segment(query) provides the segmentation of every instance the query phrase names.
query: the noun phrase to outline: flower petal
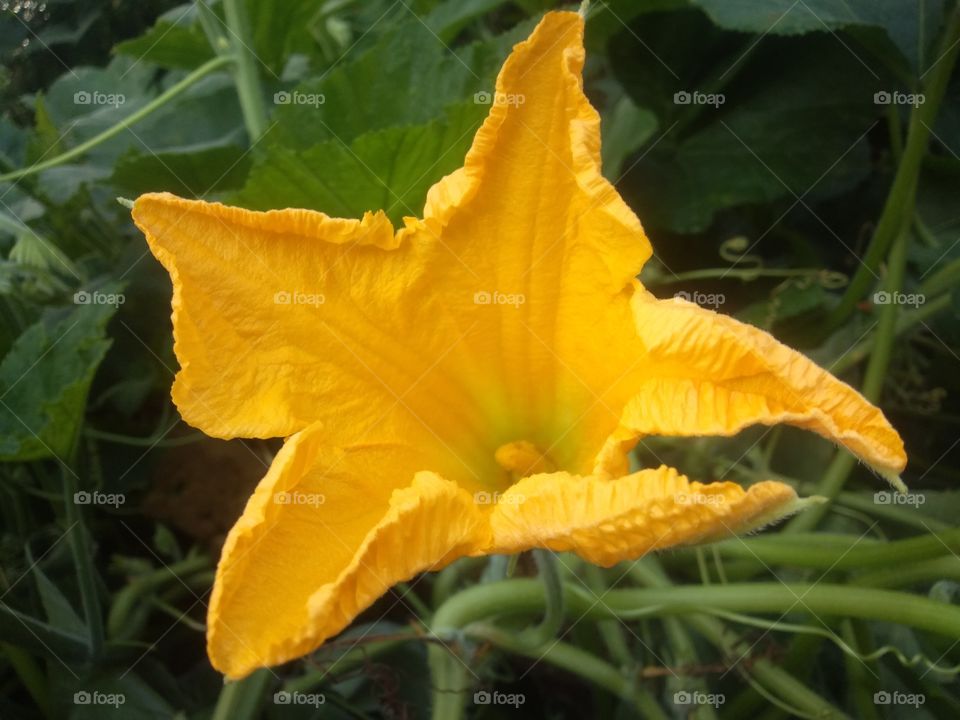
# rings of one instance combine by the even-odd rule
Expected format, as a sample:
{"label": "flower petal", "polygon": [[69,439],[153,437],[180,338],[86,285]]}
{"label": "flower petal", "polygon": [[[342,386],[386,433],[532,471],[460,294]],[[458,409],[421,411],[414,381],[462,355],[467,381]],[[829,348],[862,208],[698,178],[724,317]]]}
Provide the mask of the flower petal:
{"label": "flower petal", "polygon": [[494,552],[511,553],[538,547],[559,551],[573,551],[589,562],[607,567],[624,560],[635,559],[649,552],[675,546],[712,541],[756,529],[802,509],[809,500],[800,500],[788,485],[771,481],[757,483],[746,490],[732,482],[705,484],[690,481],[672,468],[662,466],[657,469],[646,469],[620,478],[582,477],[561,473],[536,475],[522,480],[501,496],[491,517]]}
{"label": "flower petal", "polygon": [[175,351],[181,367],[173,387],[173,398],[187,422],[216,437],[272,437],[289,435],[318,420],[358,439],[386,421],[411,440],[418,433],[425,441],[443,447],[465,447],[462,436],[475,435],[482,421],[469,415],[475,405],[441,362],[453,360],[460,335],[440,322],[426,322],[427,316],[437,317],[424,286],[422,248],[398,241],[385,215],[367,213],[362,220],[343,220],[306,210],[256,212],[151,193],[137,199],[133,213],[151,248],[172,276]]}
{"label": "flower petal", "polygon": [[620,436],[656,435],[732,435],[749,425],[787,423],[813,431],[846,447],[895,484],[906,462],[902,440],[880,411],[861,395],[801,354],[783,345],[763,331],[682,300],[657,300],[647,293],[638,293],[633,302],[637,331],[647,348],[643,368],[646,375],[624,412]]}
{"label": "flower petal", "polygon": [[351,447],[331,447],[323,430],[315,424],[288,439],[227,539],[218,568],[208,616],[208,653],[214,666],[230,678],[242,677],[259,667],[278,664],[305,654],[347,626],[361,612],[396,583],[424,570],[435,569],[489,544],[489,524],[468,493],[433,473],[422,472],[419,454],[409,448],[386,444],[369,444]]}
{"label": "flower petal", "polygon": [[555,452],[558,466],[590,468],[590,463],[606,436],[616,427],[622,402],[597,402],[597,396],[615,393],[619,370],[636,356],[637,347],[631,345],[630,285],[652,250],[638,220],[600,171],[600,119],[582,90],[583,20],[576,12],[548,12],[528,39],[516,46],[499,73],[489,115],[478,132],[463,167],[430,189],[422,222],[409,219],[405,233],[442,244],[447,252],[431,255],[430,273],[445,301],[445,310],[473,326],[469,342],[476,352],[474,365],[466,370],[492,414],[505,418],[496,429],[495,447],[515,440],[529,440],[544,448],[563,438]]}

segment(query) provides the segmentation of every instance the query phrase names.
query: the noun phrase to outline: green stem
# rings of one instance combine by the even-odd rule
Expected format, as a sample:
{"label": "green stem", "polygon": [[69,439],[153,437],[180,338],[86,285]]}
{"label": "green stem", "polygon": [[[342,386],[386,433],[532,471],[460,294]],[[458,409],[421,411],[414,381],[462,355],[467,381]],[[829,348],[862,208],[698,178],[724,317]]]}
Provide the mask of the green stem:
{"label": "green stem", "polygon": [[[846,451],[840,450],[835,455],[825,471],[815,494],[832,499],[839,494],[846,482],[847,477],[857,461],[853,455]],[[825,503],[808,508],[793,518],[783,527],[780,534],[792,534],[813,531],[824,515],[829,505]]]}
{"label": "green stem", "polygon": [[341,655],[329,661],[323,668],[309,672],[301,676],[288,681],[283,685],[283,689],[288,692],[308,692],[331,676],[342,674],[360,666],[370,659],[394,649],[405,642],[425,639],[421,633],[412,630],[396,633],[394,637],[387,639],[370,642],[365,642],[352,648]]}
{"label": "green stem", "polygon": [[955,525],[937,519],[928,515],[924,515],[902,506],[888,505],[880,505],[876,503],[872,495],[867,496],[853,492],[841,492],[837,498],[837,502],[842,504],[849,508],[886,520],[908,526],[926,532],[939,532],[953,529]]}
{"label": "green stem", "polygon": [[939,270],[928,277],[921,285],[921,290],[928,295],[935,295],[941,292],[950,292],[960,284],[960,258],[956,258]]}
{"label": "green stem", "polygon": [[939,63],[930,71],[931,76],[924,89],[925,102],[911,110],[907,138],[896,174],[878,223],[866,253],[840,301],[827,317],[822,327],[822,335],[831,332],[840,326],[853,311],[872,283],[877,269],[906,222],[913,217],[917,185],[923,157],[926,153],[929,137],[960,49],[960,6],[951,13],[940,44]]}
{"label": "green stem", "polygon": [[[683,618],[687,625],[703,637],[726,657],[737,663],[750,658],[749,666],[741,669],[742,674],[754,690],[777,702],[787,701],[810,714],[821,718],[839,718],[846,717],[840,711],[782,669],[763,659],[750,659],[751,647],[742,643],[737,635],[727,629],[719,619],[700,613],[695,613]],[[669,591],[675,589],[654,558],[647,558],[631,566],[630,575],[643,585],[663,591]]]}
{"label": "green stem", "polygon": [[[872,402],[876,403],[881,395],[892,353],[896,334],[899,305],[894,301],[881,306],[880,317],[862,388],[863,395]],[[836,455],[827,470],[815,494],[828,498],[828,502],[817,505],[793,518],[785,529],[788,533],[814,529],[830,510],[834,500],[844,487],[855,462],[854,456],[842,449]],[[903,216],[896,240],[890,253],[889,274],[884,285],[891,297],[895,297],[903,287],[910,234],[909,227],[912,211],[909,215]]]}
{"label": "green stem", "polygon": [[134,637],[139,623],[132,622],[131,618],[144,597],[157,591],[170,582],[183,583],[185,577],[204,570],[210,567],[210,559],[202,555],[196,555],[136,578],[127,584],[116,595],[107,617],[107,636],[112,639],[118,639]]}
{"label": "green stem", "polygon": [[935,535],[929,533],[908,539],[886,542],[849,535],[822,535],[818,533],[794,533],[789,535],[777,534],[721,542],[713,546],[726,558],[754,561],[765,566],[781,565],[828,570],[854,570],[909,566],[914,563],[960,552],[960,529],[954,528]]}
{"label": "green stem", "polygon": [[212,716],[210,720],[253,720],[260,717],[259,712],[263,697],[269,686],[273,674],[267,669],[260,669],[242,680],[226,682],[220,694]]}
{"label": "green stem", "polygon": [[[894,339],[898,338],[909,330],[941,311],[951,307],[951,298],[949,293],[945,293],[935,299],[926,303],[914,310],[906,311],[899,314],[894,333]],[[834,375],[840,375],[861,362],[870,355],[876,343],[877,339],[875,334],[871,334],[847,352],[839,359],[828,367]]]}
{"label": "green stem", "polygon": [[[873,670],[859,657],[844,653],[844,659],[848,688],[859,717],[863,720],[881,720],[876,704],[873,702],[874,684]],[[844,642],[855,652],[861,655],[868,654],[864,650],[861,640],[866,639],[856,631],[855,621],[846,618],[841,624],[841,630]]]}
{"label": "green stem", "polygon": [[[637,664],[631,653],[620,622],[613,620],[597,622],[597,628],[611,657],[624,669],[631,668]],[[587,585],[595,595],[601,598],[607,589],[607,584],[599,567],[584,562],[583,571]]]}
{"label": "green stem", "polygon": [[[960,636],[960,608],[907,593],[830,584],[743,583],[711,586],[664,586],[608,591],[601,605],[592,600],[589,593],[569,585],[564,588],[566,610],[575,616],[597,620],[615,618],[630,620],[645,616],[690,616],[688,622],[729,657],[738,658],[744,655],[739,644],[715,618],[705,618],[701,608],[742,613],[809,613],[819,617],[837,616],[896,623],[954,638]],[[543,584],[526,578],[474,586],[455,595],[436,612],[433,632],[449,635],[476,622],[495,615],[534,614],[545,609],[546,599]],[[431,668],[434,673],[434,719],[462,718],[464,695],[470,690],[464,664],[443,648],[431,646]],[[841,718],[843,714],[809,689],[765,660],[752,661],[748,671],[762,687],[775,693],[780,698],[819,716]],[[649,582],[649,573],[642,576],[642,564],[637,564],[632,573]]]}
{"label": "green stem", "polygon": [[[569,585],[564,587],[566,609],[575,617],[581,616],[593,619],[617,618],[631,620],[639,617],[683,615],[700,612],[704,606],[732,612],[810,613],[822,616],[842,616],[896,623],[954,638],[960,637],[960,608],[912,594],[826,583],[807,584],[770,582],[766,583],[733,583],[706,587],[698,585],[612,590],[605,594],[603,603],[596,603],[588,591]],[[544,609],[546,602],[542,583],[528,579],[517,579],[471,587],[452,597],[436,614],[434,623],[449,633],[494,615],[528,614]]]}
{"label": "green stem", "polygon": [[960,581],[960,558],[953,555],[940,557],[903,564],[897,564],[891,563],[890,567],[877,569],[871,572],[859,573],[851,576],[847,582],[853,585],[880,588],[908,587],[916,584],[933,582],[939,580],[945,580]]}
{"label": "green stem", "polygon": [[75,567],[88,636],[88,644],[91,657],[95,658],[100,655],[104,640],[103,618],[97,589],[93,555],[87,531],[80,508],[75,501],[77,487],[72,471],[65,466],[61,469],[66,520],[69,528],[68,540]]}
{"label": "green stem", "polygon": [[832,284],[840,282],[846,283],[846,277],[839,273],[827,273],[822,269],[751,268],[707,268],[698,270],[683,272],[677,275],[673,275],[664,280],[664,284],[672,284],[685,281],[701,279],[739,279],[746,282],[762,278],[782,278],[805,277],[823,278],[824,281]]}
{"label": "green stem", "polygon": [[[878,328],[875,337],[875,344],[869,360],[862,388],[863,395],[874,404],[879,401],[886,376],[894,343],[899,306],[895,301],[881,306]],[[908,218],[903,220],[903,225],[890,253],[889,264],[889,274],[885,286],[892,296],[901,291],[904,285],[907,255],[910,236]]]}
{"label": "green stem", "polygon": [[232,53],[235,58],[234,73],[236,87],[247,131],[251,143],[256,142],[267,128],[267,117],[262,86],[256,63],[256,59],[251,49],[252,43],[245,6],[242,0],[222,0],[226,24],[229,30]]}
{"label": "green stem", "polygon": [[532,646],[542,646],[557,636],[564,619],[563,592],[554,554],[551,550],[535,549],[533,553],[538,569],[540,578],[543,582],[546,599],[546,610],[540,625],[535,628],[531,628],[523,633],[522,641]]}
{"label": "green stem", "polygon": [[205,63],[137,111],[101,133],[60,155],[24,168],[0,176],[0,182],[15,180],[69,162],[110,139],[137,123],[182,93],[201,79],[233,61],[232,56],[220,56]]}
{"label": "green stem", "polygon": [[142,447],[175,447],[198,442],[206,437],[202,432],[195,432],[179,437],[164,439],[164,435],[149,437],[140,437],[123,435],[99,430],[88,427],[83,431],[86,436],[94,439],[117,444]]}
{"label": "green stem", "polygon": [[634,705],[641,717],[657,720],[668,720],[668,717],[650,693],[644,690],[620,673],[616,667],[573,645],[560,641],[554,641],[541,646],[532,646],[495,627],[482,625],[472,627],[467,631],[470,636],[486,641],[516,654],[547,662],[588,680],[591,684],[605,689]]}

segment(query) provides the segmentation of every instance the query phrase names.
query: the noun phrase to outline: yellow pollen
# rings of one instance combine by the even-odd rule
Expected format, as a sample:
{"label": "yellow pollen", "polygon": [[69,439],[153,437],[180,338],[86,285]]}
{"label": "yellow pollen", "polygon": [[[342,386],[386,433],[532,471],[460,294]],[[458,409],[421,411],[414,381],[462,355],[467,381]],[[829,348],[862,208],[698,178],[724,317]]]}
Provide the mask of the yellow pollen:
{"label": "yellow pollen", "polygon": [[512,475],[515,480],[536,474],[554,472],[556,467],[552,460],[530,441],[522,440],[507,443],[498,447],[495,453],[495,458],[498,464]]}

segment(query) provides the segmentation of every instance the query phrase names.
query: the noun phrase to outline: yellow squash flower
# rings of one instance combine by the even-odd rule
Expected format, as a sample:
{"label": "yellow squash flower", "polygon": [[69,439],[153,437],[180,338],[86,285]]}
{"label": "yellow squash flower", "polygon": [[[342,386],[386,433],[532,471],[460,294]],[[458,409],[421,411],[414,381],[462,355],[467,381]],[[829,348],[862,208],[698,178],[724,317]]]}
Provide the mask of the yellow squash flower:
{"label": "yellow squash flower", "polygon": [[583,19],[573,12],[548,13],[529,38],[516,46],[501,70],[490,110],[461,168],[432,187],[421,219],[408,217],[397,232],[383,212],[368,212],[358,221],[300,209],[258,212],[160,194],[140,196],[132,211],[154,254],[172,276],[175,351],[181,366],[171,393],[185,421],[217,438],[288,438],[225,542],[208,611],[208,650],[213,665],[232,679],[306,654],[340,631],[395,583],[463,557],[545,548],[571,552],[605,566],[669,546],[703,542],[758,528],[801,507],[793,488],[777,482],[700,484],[667,467],[628,472],[628,452],[643,436],[731,435],[752,424],[790,423],[839,443],[895,483],[906,460],[901,440],[880,412],[856,391],[758,329],[683,301],[657,300],[635,279],[652,250],[638,220],[600,171],[600,119],[582,91]]}

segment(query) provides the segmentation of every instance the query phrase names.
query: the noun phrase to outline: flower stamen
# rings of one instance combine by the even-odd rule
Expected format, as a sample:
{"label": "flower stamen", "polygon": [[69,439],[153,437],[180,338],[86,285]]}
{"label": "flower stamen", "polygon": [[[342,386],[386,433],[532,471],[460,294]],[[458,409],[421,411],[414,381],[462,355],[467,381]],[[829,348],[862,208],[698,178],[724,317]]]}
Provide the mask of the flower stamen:
{"label": "flower stamen", "polygon": [[495,459],[500,466],[511,474],[514,481],[536,474],[555,472],[557,467],[550,457],[544,453],[534,444],[525,440],[520,440],[501,445],[495,452]]}

